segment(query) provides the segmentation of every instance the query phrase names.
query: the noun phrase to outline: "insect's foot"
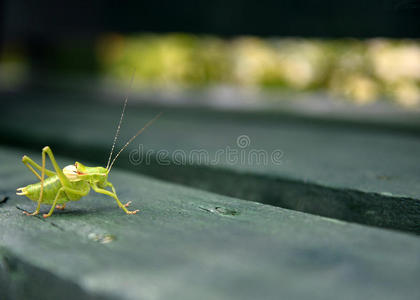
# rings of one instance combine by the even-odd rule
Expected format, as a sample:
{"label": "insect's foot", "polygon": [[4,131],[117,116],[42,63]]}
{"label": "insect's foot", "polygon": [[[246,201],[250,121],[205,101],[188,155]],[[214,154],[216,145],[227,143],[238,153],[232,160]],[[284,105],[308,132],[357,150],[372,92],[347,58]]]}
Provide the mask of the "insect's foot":
{"label": "insect's foot", "polygon": [[127,210],[127,214],[133,215],[131,214],[138,214],[136,213],[140,211],[137,209],[138,210],[128,211]]}
{"label": "insect's foot", "polygon": [[28,216],[34,216],[38,214],[40,212],[36,211],[32,213],[26,212],[28,211],[23,211],[23,215],[24,214]]}
{"label": "insect's foot", "polygon": [[58,203],[58,206],[57,204],[55,208],[59,210],[64,210],[66,206],[66,204],[60,205]]}
{"label": "insect's foot", "polygon": [[131,205],[132,201],[128,201],[128,202],[124,204],[124,207],[129,207]]}
{"label": "insect's foot", "polygon": [[51,214],[43,214],[43,218],[48,218],[50,215]]}

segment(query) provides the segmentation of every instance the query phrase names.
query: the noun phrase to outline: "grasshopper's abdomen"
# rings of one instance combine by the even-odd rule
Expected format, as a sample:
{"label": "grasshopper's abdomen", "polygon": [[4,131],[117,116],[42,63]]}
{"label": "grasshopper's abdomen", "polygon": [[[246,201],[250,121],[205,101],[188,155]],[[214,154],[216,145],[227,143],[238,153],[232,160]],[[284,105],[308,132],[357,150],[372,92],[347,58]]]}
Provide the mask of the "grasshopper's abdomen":
{"label": "grasshopper's abdomen", "polygon": [[[53,176],[45,178],[44,182],[44,186],[43,195],[41,203],[44,204],[53,204],[55,198],[59,190],[62,186],[61,182],[57,176]],[[21,189],[23,195],[34,201],[38,201],[40,196],[41,188],[41,182],[29,185]],[[57,201],[58,204],[62,204],[68,202],[70,200],[65,193],[60,193],[59,197]]]}

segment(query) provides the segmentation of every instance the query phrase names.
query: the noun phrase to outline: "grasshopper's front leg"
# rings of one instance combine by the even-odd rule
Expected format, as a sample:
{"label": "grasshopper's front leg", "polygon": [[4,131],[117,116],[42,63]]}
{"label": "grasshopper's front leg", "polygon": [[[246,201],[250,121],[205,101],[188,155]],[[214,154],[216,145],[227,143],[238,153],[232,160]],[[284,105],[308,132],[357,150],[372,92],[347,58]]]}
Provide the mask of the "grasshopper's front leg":
{"label": "grasshopper's front leg", "polygon": [[125,205],[121,203],[117,196],[114,188],[112,184],[108,182],[107,185],[112,187],[113,192],[111,192],[105,189],[99,188],[97,185],[93,184],[91,185],[93,189],[95,192],[107,195],[115,199],[119,207],[124,210],[127,214],[135,214],[139,211],[138,209],[136,210],[131,211],[126,208],[130,203],[129,201],[126,205],[125,203]]}
{"label": "grasshopper's front leg", "polygon": [[[116,191],[112,183],[108,182],[106,182],[106,186],[112,187],[111,188],[112,190],[115,195],[116,195]],[[124,207],[129,207],[131,205],[132,201],[128,201],[128,202],[124,204],[123,203]]]}

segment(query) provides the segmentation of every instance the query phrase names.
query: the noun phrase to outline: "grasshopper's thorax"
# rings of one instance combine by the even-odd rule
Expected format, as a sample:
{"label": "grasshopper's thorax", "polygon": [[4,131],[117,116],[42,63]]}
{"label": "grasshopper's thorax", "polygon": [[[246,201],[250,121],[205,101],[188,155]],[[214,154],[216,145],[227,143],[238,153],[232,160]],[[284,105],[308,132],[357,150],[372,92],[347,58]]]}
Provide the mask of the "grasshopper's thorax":
{"label": "grasshopper's thorax", "polygon": [[66,166],[63,170],[63,172],[70,181],[79,181],[81,180],[90,182],[101,186],[107,181],[108,171],[105,167],[88,167],[78,162],[73,165]]}

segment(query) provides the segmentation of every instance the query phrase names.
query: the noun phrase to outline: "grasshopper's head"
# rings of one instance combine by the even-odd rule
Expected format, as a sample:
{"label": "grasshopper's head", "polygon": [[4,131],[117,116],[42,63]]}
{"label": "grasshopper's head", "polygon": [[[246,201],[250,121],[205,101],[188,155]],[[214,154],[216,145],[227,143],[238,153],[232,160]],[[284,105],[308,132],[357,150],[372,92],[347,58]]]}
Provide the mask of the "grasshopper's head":
{"label": "grasshopper's head", "polygon": [[108,174],[108,170],[103,167],[88,167],[78,162],[73,165],[69,165],[64,168],[63,172],[70,181],[77,181],[84,180],[97,183],[101,183],[106,182]]}

